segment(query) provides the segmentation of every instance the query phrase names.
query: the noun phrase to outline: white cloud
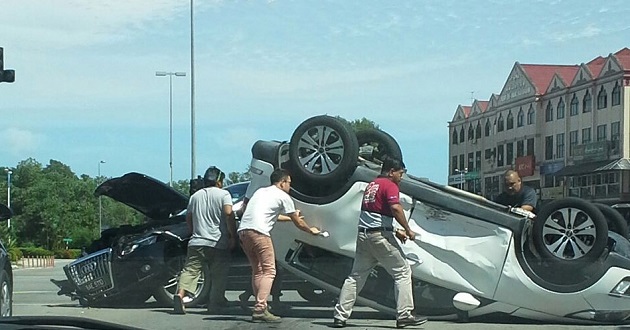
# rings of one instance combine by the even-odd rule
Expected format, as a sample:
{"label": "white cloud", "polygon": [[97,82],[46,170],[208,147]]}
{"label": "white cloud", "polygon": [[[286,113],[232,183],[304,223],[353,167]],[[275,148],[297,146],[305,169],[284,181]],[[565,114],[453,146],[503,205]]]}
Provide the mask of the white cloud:
{"label": "white cloud", "polygon": [[0,132],[0,140],[2,141],[2,145],[7,146],[7,151],[15,155],[22,155],[36,150],[44,139],[44,136],[30,131],[17,128],[8,128]]}
{"label": "white cloud", "polygon": [[585,38],[591,38],[600,35],[602,32],[602,30],[592,24],[590,24],[581,30],[577,30],[574,32],[561,32],[555,33],[551,35],[552,39],[562,42]]}

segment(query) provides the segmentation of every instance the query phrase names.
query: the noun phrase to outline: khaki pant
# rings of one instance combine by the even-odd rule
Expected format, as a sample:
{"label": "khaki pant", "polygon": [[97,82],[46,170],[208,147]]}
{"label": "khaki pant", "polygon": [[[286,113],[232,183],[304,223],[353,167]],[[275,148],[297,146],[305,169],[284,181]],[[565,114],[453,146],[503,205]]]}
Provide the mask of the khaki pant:
{"label": "khaki pant", "polygon": [[397,307],[397,319],[410,317],[414,308],[412,287],[411,270],[392,232],[380,232],[358,233],[355,257],[351,273],[345,281],[341,290],[339,301],[335,306],[334,317],[343,321],[347,320],[350,316],[358,294],[362,289],[372,269],[379,264],[394,278],[395,296]]}
{"label": "khaki pant", "polygon": [[[183,289],[191,293],[195,293],[204,262],[208,264],[210,272],[211,282],[212,283],[209,300],[208,301],[209,305],[222,305],[224,301],[227,277],[229,271],[230,261],[230,252],[227,250],[217,249],[212,247],[202,246],[189,246],[187,249],[187,258],[183,269],[178,281],[178,288]],[[208,286],[210,283],[206,283]]]}
{"label": "khaki pant", "polygon": [[259,313],[267,310],[267,298],[270,294],[276,273],[274,248],[270,237],[253,230],[244,230],[239,232],[242,247],[250,263],[252,270],[252,287],[254,295],[256,298],[256,303],[254,307],[254,312]]}

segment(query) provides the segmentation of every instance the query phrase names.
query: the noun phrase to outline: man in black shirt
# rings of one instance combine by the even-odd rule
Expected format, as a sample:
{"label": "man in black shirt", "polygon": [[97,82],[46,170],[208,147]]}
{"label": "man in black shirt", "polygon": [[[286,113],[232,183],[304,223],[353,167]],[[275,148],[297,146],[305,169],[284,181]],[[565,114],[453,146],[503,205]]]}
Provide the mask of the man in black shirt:
{"label": "man in black shirt", "polygon": [[535,212],[537,201],[536,193],[532,187],[522,185],[521,179],[517,172],[513,170],[507,170],[504,175],[504,191],[496,198],[495,202],[508,206],[518,207],[528,211]]}

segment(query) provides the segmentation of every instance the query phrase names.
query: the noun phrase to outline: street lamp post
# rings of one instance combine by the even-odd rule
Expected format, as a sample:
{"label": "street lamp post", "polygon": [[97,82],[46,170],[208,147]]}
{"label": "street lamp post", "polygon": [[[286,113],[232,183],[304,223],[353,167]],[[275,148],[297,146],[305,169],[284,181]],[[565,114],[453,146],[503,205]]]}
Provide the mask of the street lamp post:
{"label": "street lamp post", "polygon": [[460,174],[460,189],[463,190],[464,190],[465,174],[469,173],[467,168],[462,169],[464,170],[456,169],[455,168],[455,172]]}
{"label": "street lamp post", "polygon": [[[11,206],[11,175],[13,172],[7,168],[5,168],[5,172],[7,173],[7,206],[10,210]],[[11,226],[10,220],[11,222],[11,219],[10,219],[9,218],[7,223],[8,225],[9,230]]]}
{"label": "street lamp post", "polygon": [[195,165],[196,161],[195,152],[195,91],[194,58],[194,0],[190,0],[190,38],[191,36],[190,50],[191,62],[190,60],[191,69],[190,67],[191,75],[191,179],[195,178],[196,167]]}
{"label": "street lamp post", "polygon": [[170,72],[158,71],[154,74],[157,76],[169,76],[169,157],[170,177],[169,184],[171,188],[173,185],[173,134],[172,123],[173,119],[172,102],[172,76],[181,77],[185,77],[187,73],[183,72]]}
{"label": "street lamp post", "polygon": [[[99,225],[98,230],[99,236],[100,238],[100,235],[102,227],[102,197],[103,196],[99,195]],[[100,181],[101,173],[101,164],[103,164],[106,162],[102,160],[101,159],[98,163],[98,175],[97,182]]]}

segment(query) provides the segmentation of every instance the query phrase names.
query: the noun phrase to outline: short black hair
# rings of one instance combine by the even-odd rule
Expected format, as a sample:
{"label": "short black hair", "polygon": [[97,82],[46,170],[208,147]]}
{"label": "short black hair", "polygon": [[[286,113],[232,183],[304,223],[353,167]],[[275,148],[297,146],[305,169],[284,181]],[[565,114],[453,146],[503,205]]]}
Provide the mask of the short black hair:
{"label": "short black hair", "polygon": [[280,168],[278,168],[273,171],[270,177],[271,184],[273,185],[284,180],[288,177],[290,176],[290,174],[287,170]]}
{"label": "short black hair", "polygon": [[381,173],[387,173],[391,170],[397,171],[406,168],[405,165],[401,159],[394,158],[386,154],[383,158],[383,164],[381,169]]}
{"label": "short black hair", "polygon": [[210,166],[206,171],[203,178],[204,182],[204,184],[208,187],[217,185],[217,182],[221,182],[224,178],[225,177],[225,173],[223,172],[218,168],[214,166]]}

